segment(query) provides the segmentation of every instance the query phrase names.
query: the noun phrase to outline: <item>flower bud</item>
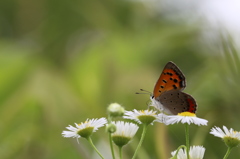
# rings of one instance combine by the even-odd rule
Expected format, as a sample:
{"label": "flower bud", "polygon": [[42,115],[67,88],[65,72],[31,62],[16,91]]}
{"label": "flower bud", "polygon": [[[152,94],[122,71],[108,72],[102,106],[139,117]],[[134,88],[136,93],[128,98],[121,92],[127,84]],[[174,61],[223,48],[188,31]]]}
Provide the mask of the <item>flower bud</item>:
{"label": "flower bud", "polygon": [[116,130],[116,125],[112,123],[108,124],[106,127],[106,131],[110,133],[114,133]]}
{"label": "flower bud", "polygon": [[110,116],[112,117],[116,117],[123,116],[123,115],[125,111],[125,110],[120,104],[116,103],[111,103],[113,104],[110,104],[107,110]]}

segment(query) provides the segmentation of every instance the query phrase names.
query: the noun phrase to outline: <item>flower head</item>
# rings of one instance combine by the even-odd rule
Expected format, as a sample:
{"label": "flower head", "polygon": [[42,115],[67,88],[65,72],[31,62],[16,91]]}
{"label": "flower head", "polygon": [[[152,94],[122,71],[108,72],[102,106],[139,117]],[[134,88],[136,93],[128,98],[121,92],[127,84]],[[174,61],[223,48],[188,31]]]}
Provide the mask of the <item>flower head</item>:
{"label": "flower head", "polygon": [[223,126],[223,130],[222,130],[218,127],[216,127],[212,128],[210,134],[211,134],[217,137],[222,138],[226,145],[231,148],[234,147],[238,146],[240,143],[240,132],[236,131],[235,132],[232,128],[228,129],[226,128],[228,127]]}
{"label": "flower head", "polygon": [[189,124],[190,125],[192,123],[200,126],[201,125],[207,125],[207,123],[208,121],[204,119],[196,117],[197,116],[193,113],[187,112],[182,112],[184,113],[180,113],[177,115],[171,115],[167,116],[167,118],[165,122],[166,125],[178,123],[180,122],[184,124],[185,123]]}
{"label": "flower head", "polygon": [[124,114],[125,110],[120,104],[116,103],[111,103],[113,104],[110,104],[107,110],[110,116],[115,117],[122,116]]}
{"label": "flower head", "polygon": [[156,111],[150,110],[142,110],[138,111],[135,109],[132,111],[127,111],[125,112],[125,116],[122,116],[126,119],[129,119],[134,120],[140,124],[142,124],[143,123],[149,125],[147,124],[152,124],[157,118],[158,117],[156,113]]}
{"label": "flower head", "polygon": [[127,144],[132,138],[136,133],[139,127],[135,124],[127,122],[119,121],[115,122],[112,123],[116,125],[116,130],[113,134],[112,132],[112,139],[115,144],[121,147]]}
{"label": "flower head", "polygon": [[[189,155],[190,159],[203,159],[205,151],[205,148],[202,146],[191,146],[190,148]],[[176,159],[187,159],[187,153],[184,149],[180,149],[178,152],[177,157]],[[173,157],[174,155],[175,157],[175,155],[177,151],[177,150],[171,153]]]}
{"label": "flower head", "polygon": [[68,137],[68,138],[72,137],[74,138],[78,138],[82,137],[87,138],[94,132],[99,128],[103,126],[107,123],[107,120],[105,118],[101,118],[99,119],[88,119],[84,122],[82,122],[79,124],[74,123],[76,127],[69,125],[69,127],[66,127],[66,128],[71,131],[63,131],[62,133],[63,137]]}

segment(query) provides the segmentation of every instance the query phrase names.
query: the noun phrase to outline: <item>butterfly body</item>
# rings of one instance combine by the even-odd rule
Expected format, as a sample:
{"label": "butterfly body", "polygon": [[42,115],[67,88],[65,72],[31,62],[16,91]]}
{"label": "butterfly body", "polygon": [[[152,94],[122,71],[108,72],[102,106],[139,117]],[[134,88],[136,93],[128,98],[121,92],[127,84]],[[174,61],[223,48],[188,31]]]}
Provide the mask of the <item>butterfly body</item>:
{"label": "butterfly body", "polygon": [[172,114],[177,115],[178,113],[185,112],[190,112],[195,113],[196,111],[197,106],[196,102],[193,97],[186,93],[182,92],[186,86],[185,76],[183,74],[179,68],[172,62],[168,62],[164,68],[154,88],[153,94],[150,99],[152,100],[152,105],[154,106],[161,111],[162,111],[168,114]]}

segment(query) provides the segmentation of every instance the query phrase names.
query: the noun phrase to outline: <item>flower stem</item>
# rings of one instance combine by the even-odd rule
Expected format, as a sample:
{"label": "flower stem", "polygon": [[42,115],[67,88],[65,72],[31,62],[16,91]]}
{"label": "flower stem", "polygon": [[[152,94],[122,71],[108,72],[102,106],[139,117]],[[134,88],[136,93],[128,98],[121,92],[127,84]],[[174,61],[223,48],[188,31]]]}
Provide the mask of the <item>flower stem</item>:
{"label": "flower stem", "polygon": [[138,151],[141,146],[143,141],[146,134],[148,124],[144,124],[143,126],[143,130],[140,141],[138,145],[132,158],[133,159],[136,157]]}
{"label": "flower stem", "polygon": [[95,146],[92,141],[90,137],[85,138],[88,140],[90,144],[98,154],[102,159],[104,159],[104,158]]}
{"label": "flower stem", "polygon": [[122,146],[119,146],[119,158],[122,159]]}
{"label": "flower stem", "polygon": [[228,149],[223,159],[227,159],[232,149],[231,147],[228,147]]}
{"label": "flower stem", "polygon": [[[113,143],[111,134],[109,131],[109,139],[112,156],[112,159],[115,159],[115,156],[113,147]],[[110,124],[112,122],[112,118],[109,113],[107,120],[108,120],[108,124]]]}
{"label": "flower stem", "polygon": [[190,143],[189,145],[189,126],[186,122],[185,126],[185,130],[186,140],[186,149],[187,155],[187,159],[190,159],[189,154],[190,145],[189,147]]}
{"label": "flower stem", "polygon": [[179,146],[175,154],[171,159],[177,159],[177,157],[179,150],[183,148],[186,149],[186,146],[184,145],[180,145],[182,146]]}
{"label": "flower stem", "polygon": [[115,156],[113,147],[113,143],[111,133],[109,133],[109,139],[111,151],[112,155],[112,159],[115,159]]}

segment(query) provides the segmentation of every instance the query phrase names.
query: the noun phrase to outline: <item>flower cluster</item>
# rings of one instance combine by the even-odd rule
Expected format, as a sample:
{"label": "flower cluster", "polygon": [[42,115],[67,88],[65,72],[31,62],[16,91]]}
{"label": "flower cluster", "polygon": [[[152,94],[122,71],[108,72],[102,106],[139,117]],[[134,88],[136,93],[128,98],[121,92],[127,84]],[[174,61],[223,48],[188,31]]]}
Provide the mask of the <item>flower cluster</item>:
{"label": "flower cluster", "polygon": [[[206,126],[208,122],[207,120],[197,117],[196,114],[189,112],[183,112],[176,115],[167,115],[163,113],[159,113],[154,110],[138,110],[126,111],[120,104],[114,103],[109,106],[107,110],[108,114],[107,118],[92,119],[88,119],[84,122],[78,123],[80,124],[75,123],[75,126],[70,125],[65,128],[69,131],[63,131],[62,134],[63,137],[72,138],[86,138],[101,158],[104,159],[103,155],[100,153],[94,145],[91,139],[91,135],[95,132],[101,127],[106,126],[106,132],[108,132],[110,141],[109,141],[113,159],[115,158],[113,143],[119,148],[119,158],[122,159],[122,147],[130,143],[133,138],[139,129],[139,126],[143,126],[142,134],[138,145],[133,155],[132,159],[136,158],[138,154],[138,151],[142,144],[147,131],[147,127],[154,124],[155,122],[162,123],[166,125],[170,125],[179,123],[184,124],[185,128],[186,145],[179,146],[176,150],[171,153],[172,156],[171,159],[203,159],[205,151],[205,148],[202,146],[190,146],[189,137],[189,126],[192,124],[199,126]],[[227,127],[223,126],[223,130],[218,127],[213,127],[209,133],[213,135],[222,139],[228,147],[228,151],[224,157],[226,159],[230,153],[233,147],[236,147],[240,145],[240,132],[236,131],[232,129],[227,129]],[[122,117],[123,120],[129,120],[127,121],[114,121],[112,120],[117,117]]]}

